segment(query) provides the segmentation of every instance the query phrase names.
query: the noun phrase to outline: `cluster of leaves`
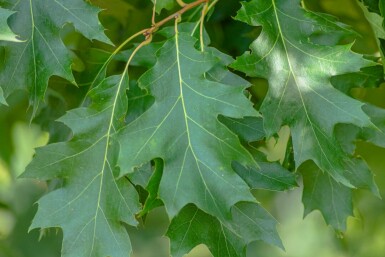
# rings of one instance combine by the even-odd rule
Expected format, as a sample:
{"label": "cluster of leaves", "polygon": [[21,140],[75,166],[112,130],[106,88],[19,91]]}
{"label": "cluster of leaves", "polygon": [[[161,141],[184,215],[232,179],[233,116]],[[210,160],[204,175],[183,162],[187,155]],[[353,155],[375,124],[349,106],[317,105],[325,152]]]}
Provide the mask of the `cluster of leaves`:
{"label": "cluster of leaves", "polygon": [[[136,226],[155,208],[164,205],[171,223],[166,234],[171,239],[171,254],[175,257],[182,256],[199,244],[206,244],[214,256],[245,256],[248,243],[259,240],[283,247],[275,227],[277,222],[257,201],[251,192],[255,189],[283,191],[297,187],[298,178],[303,177],[303,201],[306,214],[316,209],[321,211],[327,223],[341,231],[346,230],[346,219],[353,214],[352,195],[355,189],[367,189],[380,196],[372,174],[365,161],[355,154],[355,142],[362,139],[385,148],[385,110],[354,99],[350,94],[354,87],[376,87],[383,81],[384,73],[379,60],[352,52],[352,44],[340,43],[356,33],[331,16],[307,10],[299,0],[252,0],[244,3],[234,19],[263,29],[250,46],[250,50],[235,59],[210,46],[210,38],[203,25],[205,18],[209,18],[219,1],[154,1],[154,12],[171,14],[152,26],[124,39],[108,39],[98,18],[99,7],[114,12],[103,1],[60,0],[0,1],[0,35],[3,60],[0,72],[0,104],[7,104],[6,99],[17,90],[28,90],[32,119],[43,120],[48,111],[49,80],[61,78],[84,89],[86,97],[59,119],[70,131],[54,125],[51,134],[60,133],[69,138],[37,149],[35,157],[22,177],[56,182],[57,188],[39,200],[39,208],[30,229],[60,227],[63,231],[62,256],[129,256],[132,250],[126,226]],[[286,158],[290,165],[269,162],[257,146],[278,133],[284,125],[290,128],[291,138],[287,146]],[[378,39],[379,49],[384,50],[385,32],[383,22],[384,7],[380,1],[363,1],[361,5]],[[63,41],[63,28],[68,29],[95,41],[86,53],[73,51]],[[247,89],[250,85],[246,78],[265,78],[269,83],[269,90],[258,111]],[[114,0],[111,4],[129,9],[133,6]],[[146,38],[140,43],[130,42],[143,34]],[[82,54],[88,63],[75,65]],[[125,41],[113,50],[111,41]],[[246,75],[235,75],[230,69]],[[151,21],[151,11],[146,17]]]}

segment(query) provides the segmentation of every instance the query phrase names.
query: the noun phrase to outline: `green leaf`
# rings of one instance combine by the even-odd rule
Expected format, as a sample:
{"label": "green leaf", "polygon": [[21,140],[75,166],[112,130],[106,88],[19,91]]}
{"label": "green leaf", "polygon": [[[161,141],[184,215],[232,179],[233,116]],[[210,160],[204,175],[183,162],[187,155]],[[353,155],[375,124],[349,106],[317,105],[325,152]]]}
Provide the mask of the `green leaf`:
{"label": "green leaf", "polygon": [[259,168],[251,167],[245,167],[236,162],[233,163],[233,168],[242,179],[253,189],[260,189],[278,191],[284,191],[298,187],[295,174],[282,167],[283,166],[276,162],[268,162],[264,154],[254,147],[251,143],[262,139],[266,136],[263,127],[263,119],[260,117],[246,117],[242,119],[238,119],[223,117],[220,116],[220,121],[223,123],[239,136],[241,140],[246,146],[246,147],[252,154],[259,165]]}
{"label": "green leaf", "polygon": [[245,86],[231,86],[207,80],[204,76],[206,72],[219,63],[218,59],[210,53],[198,52],[194,47],[196,39],[184,33],[177,33],[169,39],[157,54],[157,63],[140,78],[138,82],[141,88],[146,89],[155,99],[154,103],[150,109],[119,132],[118,139],[121,146],[121,154],[119,160],[122,175],[133,172],[134,168],[156,158],[161,158],[164,163],[163,175],[159,187],[159,196],[165,204],[168,214],[173,218],[186,204],[193,203],[206,212],[219,217],[230,217],[230,208],[239,201],[254,201],[248,187],[232,169],[231,162],[235,160],[246,166],[253,166],[257,165],[250,154],[243,148],[238,139],[227,127],[218,121],[218,114],[239,118],[246,116],[258,116],[258,114],[244,95]]}
{"label": "green leaf", "polygon": [[233,166],[239,176],[243,178],[246,183],[253,189],[260,189],[276,191],[284,191],[298,187],[296,180],[296,176],[292,173],[282,167],[279,163],[259,162],[260,168],[258,169],[248,167],[248,168],[242,166],[236,163],[232,164],[235,166]]}
{"label": "green leaf", "polygon": [[[329,46],[316,44],[306,39],[315,33],[320,34],[328,24],[315,13],[306,11],[300,7],[300,1],[294,0],[280,0],[260,1],[255,0],[244,3],[236,18],[253,26],[263,26],[263,32],[251,46],[252,51],[238,58],[232,67],[245,73],[249,76],[265,78],[269,80],[270,88],[260,110],[264,116],[264,126],[268,136],[275,135],[283,125],[289,125],[292,134],[295,160],[297,167],[308,160],[313,160],[322,170],[330,175],[337,181],[349,186],[355,186],[351,180],[351,166],[350,158],[339,145],[333,131],[336,124],[343,123],[350,123],[362,127],[373,126],[369,118],[362,109],[363,103],[353,99],[340,92],[330,84],[330,78],[335,75],[355,72],[372,63],[364,60],[361,56],[350,51],[350,45]],[[373,182],[366,181],[368,185]]]}
{"label": "green leaf", "polygon": [[127,94],[128,98],[128,113],[126,117],[126,122],[129,123],[136,119],[152,106],[154,99],[146,90],[139,88],[139,87],[136,82],[131,81],[130,85],[130,89]]}
{"label": "green leaf", "polygon": [[188,253],[196,246],[200,244],[206,244],[215,257],[246,257],[246,246],[254,241],[262,240],[278,246],[283,247],[275,228],[277,223],[272,216],[256,203],[246,203],[239,203],[232,207],[232,219],[224,221],[203,212],[193,205],[186,206],[172,221],[167,233],[167,235],[171,240],[171,253],[173,257],[181,257]]}
{"label": "green leaf", "polygon": [[[0,41],[5,41],[20,42],[20,41],[17,37],[17,35],[12,32],[7,23],[8,18],[13,14],[15,13],[6,9],[0,8]],[[7,104],[4,95],[3,89],[0,86],[0,104],[8,105]]]}
{"label": "green leaf", "polygon": [[363,11],[365,16],[369,22],[376,36],[376,37],[380,38],[385,39],[385,31],[383,25],[383,21],[384,21],[383,17],[376,13],[372,12],[370,12],[366,6],[363,3],[359,2],[358,3],[359,7],[360,6]]}
{"label": "green leaf", "polygon": [[377,66],[366,67],[355,73],[344,74],[332,77],[331,82],[333,86],[345,94],[350,95],[351,89],[356,88],[375,88],[380,87],[381,83],[385,82],[384,77],[384,71],[382,65],[375,65]]}
{"label": "green leaf", "polygon": [[252,142],[262,140],[266,135],[263,126],[263,121],[261,117],[246,117],[242,119],[238,119],[221,116],[219,116],[219,120],[228,127],[239,136],[242,141],[247,142]]}
{"label": "green leaf", "polygon": [[385,14],[385,5],[382,0],[381,2],[380,0],[379,5],[379,9],[382,16],[384,16]]}
{"label": "green leaf", "polygon": [[13,14],[14,14],[14,12],[1,8],[0,9],[0,39],[1,41],[5,41],[20,42],[20,41],[17,37],[17,35],[12,32],[7,23],[8,18]]}
{"label": "green leaf", "polygon": [[109,1],[101,0],[91,0],[91,3],[103,9],[103,15],[107,15],[119,20],[120,23],[125,25],[129,22],[130,14],[132,14],[132,12],[138,12],[133,5],[124,0],[107,0]]}
{"label": "green leaf", "polygon": [[170,10],[176,6],[176,1],[174,0],[152,0],[153,3],[155,3],[155,9],[158,14],[164,9]]}
{"label": "green leaf", "polygon": [[358,1],[358,5],[360,6],[363,11],[364,14],[372,28],[374,33],[377,38],[377,42],[379,49],[380,49],[382,58],[384,59],[384,44],[383,40],[385,40],[384,18],[380,14],[380,5],[378,0],[370,1],[364,1]]}
{"label": "green leaf", "polygon": [[370,12],[375,12],[373,13],[381,14],[380,5],[381,3],[382,5],[382,1],[376,0],[358,0],[361,2],[367,7]]}
{"label": "green leaf", "polygon": [[101,257],[111,256],[118,257],[127,257],[131,251],[131,247],[128,235],[121,222],[132,225],[137,225],[134,215],[139,211],[139,201],[135,189],[127,179],[116,179],[120,171],[115,167],[119,148],[117,143],[112,137],[116,130],[123,126],[127,105],[127,99],[125,93],[128,86],[128,76],[114,76],[106,79],[89,93],[93,103],[88,107],[75,109],[69,112],[59,120],[72,129],[74,135],[71,141],[49,145],[37,150],[36,156],[22,177],[34,178],[48,180],[56,178],[64,179],[64,186],[50,193],[39,200],[39,208],[31,228],[62,227],[64,238],[62,253],[62,257],[86,257],[90,256]]}
{"label": "green leaf", "polygon": [[137,169],[132,173],[128,175],[129,178],[132,183],[140,186],[146,190],[148,194],[145,198],[144,204],[142,209],[139,215],[142,216],[146,214],[155,208],[163,205],[162,201],[160,200],[158,195],[160,182],[163,174],[163,161],[160,159],[154,159],[154,167],[152,170],[151,164],[147,164]]}
{"label": "green leaf", "polygon": [[346,218],[353,215],[352,198],[352,189],[338,183],[326,173],[323,172],[313,164],[308,164],[303,172],[303,181],[304,185],[302,202],[303,201],[305,208],[305,216],[314,210],[320,210],[324,217],[327,223],[331,225],[336,229],[340,231],[346,231]]}
{"label": "green leaf", "polygon": [[0,86],[0,104],[7,105],[6,100],[5,100],[2,88]]}
{"label": "green leaf", "polygon": [[366,113],[371,116],[372,123],[376,125],[376,128],[361,128],[354,126],[350,124],[342,124],[336,127],[336,132],[341,139],[341,143],[344,147],[347,152],[353,153],[355,149],[355,141],[360,140],[366,141],[385,148],[385,110],[371,105],[365,105],[364,109]]}
{"label": "green leaf", "polygon": [[98,20],[98,15],[99,9],[90,5],[84,1],[76,0],[55,0],[49,1],[45,0],[23,1],[11,0],[6,3],[5,7],[17,12],[8,19],[10,26],[15,33],[18,34],[23,42],[15,44],[11,42],[2,44],[5,49],[5,63],[0,72],[0,83],[6,97],[16,90],[28,88],[30,95],[30,102],[33,107],[34,115],[38,107],[39,101],[43,101],[49,78],[54,75],[62,77],[76,85],[71,69],[71,53],[64,45],[60,37],[60,31],[65,24],[71,23],[75,28],[87,38],[99,40],[103,42],[110,43],[109,39],[104,35],[102,26]]}

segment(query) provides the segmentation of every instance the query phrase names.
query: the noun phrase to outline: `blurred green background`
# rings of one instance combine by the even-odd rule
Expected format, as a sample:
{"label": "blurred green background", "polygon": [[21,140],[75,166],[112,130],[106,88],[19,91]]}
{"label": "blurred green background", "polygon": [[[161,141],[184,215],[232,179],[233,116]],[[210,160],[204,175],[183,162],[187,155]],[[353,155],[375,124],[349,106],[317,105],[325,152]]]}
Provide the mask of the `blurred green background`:
{"label": "blurred green background", "polygon": [[[45,104],[40,108],[38,117],[30,123],[27,93],[18,91],[8,99],[10,107],[0,106],[0,257],[60,257],[61,233],[60,229],[51,229],[42,231],[34,230],[28,233],[28,229],[37,207],[35,203],[42,195],[56,186],[54,182],[48,185],[44,182],[17,179],[33,156],[35,147],[42,146],[48,143],[67,140],[70,134],[67,128],[54,121],[69,109],[76,107],[82,100],[89,84],[90,75],[97,65],[111,48],[95,42],[90,42],[77,33],[69,24],[63,30],[62,37],[67,46],[73,50],[75,63],[73,69],[80,86],[79,89],[58,78],[52,78]],[[253,192],[257,198],[276,218],[280,223],[278,230],[286,249],[284,251],[261,242],[256,242],[250,245],[248,251],[248,257],[385,257],[385,201],[377,198],[365,191],[357,191],[354,198],[355,204],[355,217],[348,220],[348,229],[346,233],[337,233],[327,226],[319,212],[314,212],[303,219],[303,206],[301,202],[302,187],[289,192],[281,193],[262,191]],[[212,40],[212,45],[231,55],[236,56],[247,50],[250,43],[260,33],[260,28],[252,28],[231,19],[241,5],[238,0],[221,0],[206,26]],[[149,27],[152,8],[150,0],[113,0],[109,1],[93,0],[96,4],[108,10],[100,13],[100,19],[107,29],[107,34],[117,45],[130,35],[145,27]],[[308,9],[328,13],[337,16],[339,20],[352,26],[360,35],[354,40],[354,51],[365,54],[379,54],[375,37],[360,8],[354,0],[308,0],[303,2]],[[134,257],[168,257],[168,239],[162,236],[167,229],[168,221],[167,216],[161,207],[151,213],[145,223],[138,228],[127,227],[131,236],[135,252]],[[372,145],[359,142],[356,153],[365,159],[374,172],[383,198],[385,198],[385,150]],[[378,88],[356,89],[352,94],[356,97],[372,104],[385,108],[385,86],[381,84]],[[278,142],[272,140],[262,148],[269,156],[269,160],[281,160],[285,149],[289,131],[285,127],[281,132]],[[262,101],[267,89],[267,81],[254,79],[251,92],[258,106]],[[210,253],[205,246],[198,246],[187,256],[192,257],[211,257]],[[118,62],[110,67],[112,73],[119,71],[122,65]],[[134,69],[131,76],[135,78],[143,71]],[[162,12],[160,17],[167,16],[167,12]]]}

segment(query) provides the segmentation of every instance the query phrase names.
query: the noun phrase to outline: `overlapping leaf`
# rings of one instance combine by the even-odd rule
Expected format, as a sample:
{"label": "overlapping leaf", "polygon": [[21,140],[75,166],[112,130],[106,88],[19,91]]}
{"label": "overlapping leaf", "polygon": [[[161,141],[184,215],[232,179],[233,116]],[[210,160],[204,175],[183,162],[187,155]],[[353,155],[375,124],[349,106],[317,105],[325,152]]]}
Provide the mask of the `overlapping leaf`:
{"label": "overlapping leaf", "polygon": [[222,221],[201,211],[193,205],[186,206],[175,218],[170,225],[167,235],[171,240],[171,253],[173,257],[182,257],[199,244],[206,244],[214,256],[219,257],[246,257],[246,248],[249,243],[259,240],[263,240],[269,243],[283,247],[275,228],[277,222],[272,218],[270,214],[256,203],[239,203],[232,207],[232,219],[228,220]]}
{"label": "overlapping leaf", "polygon": [[18,89],[28,89],[30,93],[30,100],[36,112],[39,101],[43,100],[46,90],[49,78],[54,75],[62,77],[75,84],[71,69],[72,63],[69,50],[67,50],[60,38],[60,31],[65,24],[70,23],[81,33],[86,37],[90,39],[94,39],[109,43],[109,39],[104,35],[102,26],[98,20],[98,14],[99,10],[84,1],[74,0],[69,0],[65,1],[61,0],[29,0],[22,1],[12,0],[10,1],[0,1],[5,7],[15,12],[8,20],[11,28],[24,41],[21,43],[2,43],[5,49],[5,61],[6,65],[2,65],[0,72],[0,83],[6,97],[14,91]]}
{"label": "overlapping leaf", "polygon": [[176,33],[172,38],[168,40],[157,54],[158,62],[140,78],[139,83],[140,87],[147,89],[155,99],[151,108],[134,121],[121,130],[118,138],[121,145],[121,151],[119,161],[122,175],[132,172],[134,168],[156,158],[161,158],[164,162],[164,168],[159,187],[159,195],[171,217],[175,216],[186,204],[193,203],[204,211],[218,217],[229,217],[231,206],[240,201],[254,201],[247,185],[231,168],[231,163],[235,160],[244,165],[257,165],[249,153],[241,145],[237,137],[218,121],[218,115],[224,115],[232,117],[253,116],[258,115],[246,98],[243,93],[245,86],[230,86],[205,79],[205,73],[219,62],[215,56],[209,53],[198,52],[194,47],[196,40],[185,33]]}
{"label": "overlapping leaf", "polygon": [[326,173],[321,171],[320,169],[313,164],[307,163],[303,173],[304,187],[302,200],[305,207],[305,216],[314,210],[320,210],[322,213],[327,223],[331,225],[336,229],[340,231],[346,231],[346,220],[348,217],[353,215],[352,196],[352,189],[346,187],[338,183]]}
{"label": "overlapping leaf", "polygon": [[79,108],[69,112],[59,120],[72,129],[74,136],[71,141],[49,145],[37,150],[36,156],[25,172],[23,177],[28,177],[49,180],[55,178],[60,178],[64,180],[64,186],[43,197],[39,202],[39,208],[31,228],[62,227],[64,236],[62,256],[69,257],[86,257],[90,256],[101,257],[111,256],[118,257],[127,257],[131,251],[131,247],[128,235],[121,221],[135,226],[136,222],[134,215],[139,211],[139,203],[137,194],[133,186],[125,179],[116,180],[119,172],[116,168],[116,164],[119,147],[117,143],[112,139],[112,135],[123,125],[127,106],[127,100],[125,92],[128,87],[128,77],[113,76],[106,79],[89,93],[93,103],[87,108]]}
{"label": "overlapping leaf", "polygon": [[7,41],[20,42],[20,41],[17,37],[17,35],[13,33],[11,29],[9,27],[7,21],[8,19],[14,12],[1,8],[0,9],[0,40],[3,41]]}
{"label": "overlapping leaf", "polygon": [[361,0],[357,2],[359,3],[358,4],[362,9],[367,20],[370,24],[376,37],[377,37],[377,41],[379,49],[380,49],[382,58],[384,58],[385,46],[385,28],[384,19],[385,11],[383,1],[375,0]]}
{"label": "overlapping leaf", "polygon": [[376,88],[380,86],[384,81],[385,83],[384,76],[384,71],[382,65],[375,65],[377,66],[366,67],[355,73],[351,73],[339,75],[331,78],[331,82],[333,86],[345,94],[350,95],[351,93],[351,89],[356,88]]}
{"label": "overlapping leaf", "polygon": [[155,5],[155,9],[157,13],[159,13],[164,9],[170,10],[171,9],[176,6],[176,0],[152,0],[152,1]]}
{"label": "overlapping leaf", "polygon": [[[12,32],[7,23],[8,17],[14,13],[10,11],[2,8],[0,8],[0,40],[18,42],[20,41],[14,33]],[[4,93],[2,88],[0,86],[0,104],[6,104],[6,101],[4,97]]]}
{"label": "overlapping leaf", "polygon": [[268,162],[264,154],[254,147],[250,143],[261,140],[266,136],[263,127],[263,119],[259,117],[248,117],[241,119],[237,119],[225,117],[220,117],[220,121],[225,124],[240,137],[241,141],[245,144],[259,165],[259,167],[245,167],[235,162],[232,164],[234,169],[241,178],[253,189],[258,189],[278,191],[283,191],[292,189],[298,186],[296,182],[296,175],[293,173],[287,170],[278,163],[272,162]]}
{"label": "overlapping leaf", "polygon": [[374,128],[359,128],[350,124],[341,124],[336,128],[336,132],[339,136],[342,145],[347,152],[353,153],[355,149],[355,141],[360,140],[366,141],[385,148],[385,110],[371,105],[366,105],[363,110],[371,116],[372,122],[377,126]]}
{"label": "overlapping leaf", "polygon": [[[261,110],[265,117],[265,128],[270,136],[275,133],[284,125],[289,125],[292,133],[296,165],[298,166],[308,160],[313,160],[324,172],[328,172],[335,180],[349,186],[354,185],[353,176],[354,168],[350,160],[339,145],[333,131],[336,124],[343,123],[355,124],[360,127],[373,126],[369,118],[362,109],[363,104],[341,93],[330,84],[330,76],[357,71],[369,63],[360,56],[350,51],[350,45],[326,46],[315,44],[305,39],[316,33],[322,33],[324,26],[329,26],[317,14],[305,11],[297,0],[287,1],[282,0],[260,1],[255,0],[244,4],[237,16],[238,19],[252,25],[262,25],[263,29],[262,33],[256,41],[251,45],[252,53],[248,53],[237,59],[233,67],[251,76],[263,77],[269,80],[270,88],[267,96],[262,105]],[[364,183],[372,184],[371,180]]]}

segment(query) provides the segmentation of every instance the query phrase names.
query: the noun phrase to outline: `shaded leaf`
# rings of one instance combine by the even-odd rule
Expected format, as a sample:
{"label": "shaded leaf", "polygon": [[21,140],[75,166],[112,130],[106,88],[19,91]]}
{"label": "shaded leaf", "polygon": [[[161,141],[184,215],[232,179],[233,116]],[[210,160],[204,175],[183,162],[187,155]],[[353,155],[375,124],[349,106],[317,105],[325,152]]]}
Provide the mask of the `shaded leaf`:
{"label": "shaded leaf", "polygon": [[336,229],[342,231],[346,231],[346,218],[353,215],[352,198],[352,189],[338,183],[326,173],[323,172],[313,164],[308,164],[303,167],[307,169],[302,172],[304,185],[302,202],[303,201],[305,208],[305,216],[314,210],[319,210],[321,211],[326,222],[331,225]]}
{"label": "shaded leaf", "polygon": [[175,257],[181,257],[188,253],[196,246],[200,244],[206,244],[215,257],[246,257],[246,246],[254,241],[262,240],[278,246],[283,247],[275,228],[277,223],[272,216],[256,203],[246,203],[239,203],[232,207],[232,220],[222,220],[207,214],[192,205],[186,206],[172,221],[167,233],[167,235],[171,240],[171,254]]}
{"label": "shaded leaf", "polygon": [[219,120],[228,127],[239,136],[242,141],[247,142],[252,142],[262,140],[266,135],[263,126],[263,119],[260,117],[246,117],[242,119],[238,119],[221,116],[219,116]]}
{"label": "shaded leaf", "polygon": [[259,169],[242,167],[244,166],[234,163],[234,169],[240,177],[242,177],[247,184],[253,189],[260,189],[276,191],[284,191],[298,187],[296,180],[296,176],[292,173],[285,169],[278,163],[263,162],[259,162],[260,167]]}
{"label": "shaded leaf", "polygon": [[339,136],[341,143],[344,147],[347,152],[353,153],[355,149],[355,141],[360,140],[366,141],[385,148],[385,110],[371,105],[365,105],[364,108],[365,112],[369,114],[373,123],[377,126],[374,128],[361,128],[348,124],[342,124],[336,127],[336,132]]}
{"label": "shaded leaf", "polygon": [[140,216],[144,216],[149,212],[157,207],[162,206],[163,204],[158,195],[160,182],[163,174],[163,161],[160,159],[154,159],[154,166],[149,163],[141,167],[136,169],[133,173],[128,174],[129,179],[133,184],[138,185],[145,189],[147,193],[143,202],[143,207],[139,214]]}
{"label": "shaded leaf", "polygon": [[54,75],[62,77],[74,84],[75,82],[71,69],[72,60],[70,51],[64,45],[60,37],[60,31],[65,24],[72,23],[75,29],[88,38],[110,43],[109,39],[104,35],[102,27],[98,20],[98,14],[99,10],[84,1],[74,0],[54,0],[50,1],[44,0],[24,1],[12,0],[6,2],[5,7],[17,12],[8,19],[10,26],[15,33],[18,34],[23,42],[17,44],[9,43],[2,43],[5,49],[5,63],[0,72],[0,83],[3,89],[5,97],[9,96],[14,90],[28,88],[30,95],[30,104],[33,105],[34,114],[39,104],[44,98],[49,78]]}
{"label": "shaded leaf", "polygon": [[356,88],[376,88],[380,86],[384,81],[383,66],[379,65],[375,65],[377,66],[366,67],[355,73],[344,74],[332,77],[331,82],[335,88],[348,95],[350,95],[351,89]]}
{"label": "shaded leaf", "polygon": [[12,32],[7,23],[8,18],[13,14],[15,13],[6,9],[0,8],[0,40],[5,41],[20,42],[20,41],[17,37],[17,35]]}
{"label": "shaded leaf", "polygon": [[278,191],[284,191],[298,187],[296,175],[283,167],[277,162],[271,162],[267,161],[266,156],[250,143],[263,139],[266,135],[263,128],[263,119],[260,117],[247,117],[240,119],[229,118],[220,116],[220,121],[227,126],[240,137],[241,141],[245,144],[247,149],[251,152],[254,158],[258,163],[260,167],[245,167],[235,162],[233,164],[233,168],[242,179],[253,189],[260,189]]}
{"label": "shaded leaf", "polygon": [[155,3],[155,9],[158,14],[164,9],[170,10],[176,6],[176,1],[174,0],[152,0],[153,3]]}
{"label": "shaded leaf", "polygon": [[119,171],[116,167],[116,162],[118,151],[118,145],[111,136],[123,125],[126,112],[127,100],[125,94],[128,84],[128,77],[113,76],[108,78],[89,93],[93,103],[88,107],[75,109],[69,112],[59,120],[72,129],[74,136],[71,141],[48,145],[37,150],[36,156],[23,175],[25,177],[48,180],[56,178],[64,178],[64,186],[43,197],[39,202],[39,208],[31,228],[62,227],[64,236],[62,256],[71,257],[93,256],[97,257],[116,256],[126,257],[132,251],[128,235],[121,222],[132,225],[136,225],[135,215],[139,208],[138,196],[133,186],[125,179],[116,180]]}
{"label": "shaded leaf", "polygon": [[379,49],[381,53],[382,59],[384,59],[385,55],[384,56],[385,50],[385,34],[384,13],[380,13],[384,11],[382,1],[376,0],[363,0],[359,1],[358,0],[358,4],[361,8],[362,9],[365,16],[372,28],[374,33],[377,38],[377,42]]}
{"label": "shaded leaf", "polygon": [[6,100],[5,100],[2,88],[0,86],[0,104],[2,104],[7,105]]}

